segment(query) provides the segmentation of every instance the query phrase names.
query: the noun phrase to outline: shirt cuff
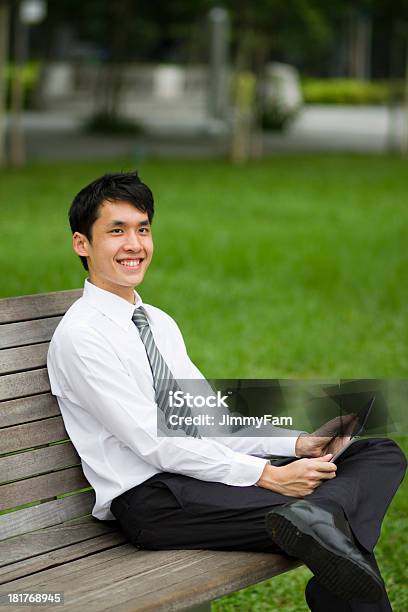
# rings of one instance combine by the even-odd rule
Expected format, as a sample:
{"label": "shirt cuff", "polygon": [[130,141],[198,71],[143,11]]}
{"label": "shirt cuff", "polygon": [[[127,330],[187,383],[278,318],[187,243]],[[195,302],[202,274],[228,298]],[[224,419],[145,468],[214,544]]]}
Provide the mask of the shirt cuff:
{"label": "shirt cuff", "polygon": [[267,463],[268,465],[268,460],[250,455],[243,455],[239,454],[239,459],[233,462],[229,474],[224,482],[229,485],[236,486],[253,486],[260,478]]}
{"label": "shirt cuff", "polygon": [[272,437],[268,439],[268,447],[265,454],[275,455],[289,457],[299,457],[296,453],[296,443],[298,438],[301,433],[306,433],[308,432],[299,431],[297,432],[293,432],[294,435],[283,436],[278,438],[276,437]]}

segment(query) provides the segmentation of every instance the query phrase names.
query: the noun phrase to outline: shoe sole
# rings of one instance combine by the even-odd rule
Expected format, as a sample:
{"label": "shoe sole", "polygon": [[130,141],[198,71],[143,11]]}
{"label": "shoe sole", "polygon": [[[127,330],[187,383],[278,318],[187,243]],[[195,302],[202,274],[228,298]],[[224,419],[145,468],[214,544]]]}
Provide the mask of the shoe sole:
{"label": "shoe sole", "polygon": [[316,577],[321,584],[341,598],[347,600],[356,599],[372,603],[377,602],[383,595],[383,588],[372,575],[359,565],[347,557],[343,557],[320,542],[317,537],[304,532],[308,530],[309,526],[304,526],[300,528],[285,517],[271,512],[266,518],[266,526],[274,542],[286,553],[303,561]]}

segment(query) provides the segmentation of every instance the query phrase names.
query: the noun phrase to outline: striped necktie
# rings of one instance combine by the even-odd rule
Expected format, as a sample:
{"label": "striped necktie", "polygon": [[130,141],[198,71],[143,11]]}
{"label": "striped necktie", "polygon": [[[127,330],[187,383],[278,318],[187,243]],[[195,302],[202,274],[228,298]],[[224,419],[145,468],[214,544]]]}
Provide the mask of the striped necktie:
{"label": "striped necktie", "polygon": [[181,424],[171,425],[169,421],[170,417],[175,414],[179,417],[192,416],[190,408],[186,405],[180,410],[169,405],[169,391],[181,390],[163,357],[159,351],[156,345],[147,319],[146,312],[142,306],[138,306],[133,313],[132,320],[139,332],[142,341],[145,347],[153,378],[153,383],[155,390],[155,398],[158,406],[165,416],[167,427],[174,430],[181,429],[185,431],[187,435],[195,437],[200,437],[197,427],[194,425],[186,425],[181,420]]}

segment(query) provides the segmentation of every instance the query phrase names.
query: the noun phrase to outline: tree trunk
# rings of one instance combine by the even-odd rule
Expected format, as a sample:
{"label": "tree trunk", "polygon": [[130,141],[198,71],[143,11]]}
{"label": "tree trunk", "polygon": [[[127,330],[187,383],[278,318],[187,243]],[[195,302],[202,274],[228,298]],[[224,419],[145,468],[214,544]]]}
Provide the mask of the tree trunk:
{"label": "tree trunk", "polygon": [[234,84],[234,97],[233,120],[231,150],[231,159],[235,162],[244,162],[251,157],[253,132],[254,132],[254,113],[256,86],[256,79],[254,73],[247,71],[240,71],[235,75]]}
{"label": "tree trunk", "polygon": [[[252,141],[254,125],[255,113],[256,78],[251,69],[251,32],[249,27],[243,26],[239,36],[239,43],[236,56],[233,79],[233,95],[232,95],[233,107],[231,145],[230,155],[232,161],[240,163],[247,161],[251,156]],[[245,15],[244,11],[241,15]]]}
{"label": "tree trunk", "polygon": [[8,58],[8,44],[9,22],[9,4],[4,0],[0,0],[0,167],[5,165],[7,160],[6,145],[6,69]]}
{"label": "tree trunk", "polygon": [[405,24],[405,75],[404,98],[404,133],[401,147],[401,151],[404,156],[408,156],[408,24]]}
{"label": "tree trunk", "polygon": [[372,36],[372,23],[371,18],[356,11],[352,14],[350,45],[350,69],[349,73],[352,78],[364,80],[369,80],[371,75],[371,58]]}
{"label": "tree trunk", "polygon": [[242,0],[238,7],[241,21],[238,36],[238,48],[236,53],[235,70],[234,107],[231,148],[231,160],[242,162],[250,158],[262,157],[263,150],[262,113],[263,115],[261,86],[264,75],[265,62],[270,48],[270,33],[268,29],[261,29],[252,21],[249,0]]}
{"label": "tree trunk", "polygon": [[97,112],[105,114],[113,120],[120,117],[121,111],[121,102],[124,84],[124,76],[125,66],[124,61],[126,57],[128,41],[130,36],[130,28],[135,12],[135,4],[130,0],[115,0],[110,7],[111,14],[107,36],[110,43],[110,58],[108,64],[102,67],[101,78],[101,85],[102,95],[97,94]]}
{"label": "tree trunk", "polygon": [[397,80],[398,70],[402,50],[401,45],[401,26],[395,19],[391,25],[390,56],[389,81],[389,90],[390,92],[388,106],[388,151],[391,153],[401,153],[401,144],[398,126],[398,107],[400,103],[399,97],[398,78]]}
{"label": "tree trunk", "polygon": [[24,63],[27,58],[28,36],[28,30],[26,25],[22,23],[18,9],[15,16],[14,33],[14,51],[11,90],[10,129],[10,164],[14,167],[20,167],[24,165],[25,161],[25,147],[22,123],[23,97],[24,93],[23,88],[23,73]]}

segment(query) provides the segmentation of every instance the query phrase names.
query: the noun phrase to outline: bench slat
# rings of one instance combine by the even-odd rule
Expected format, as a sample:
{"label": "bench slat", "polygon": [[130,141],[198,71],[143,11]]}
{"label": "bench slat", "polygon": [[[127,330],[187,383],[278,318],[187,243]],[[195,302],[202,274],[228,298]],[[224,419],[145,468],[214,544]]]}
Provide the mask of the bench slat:
{"label": "bench slat", "polygon": [[0,300],[0,324],[37,319],[47,317],[55,316],[64,314],[69,307],[82,295],[82,289],[76,289],[74,290],[62,291],[33,295],[23,296],[14,298],[4,298]]}
{"label": "bench slat", "polygon": [[0,454],[13,452],[24,449],[34,448],[34,447],[68,439],[68,435],[65,429],[62,416],[51,418],[6,428],[0,430]]}
{"label": "bench slat", "polygon": [[6,401],[0,402],[0,427],[9,427],[14,425],[23,424],[32,421],[60,415],[60,410],[56,398],[49,393],[42,394]]}
{"label": "bench slat", "polygon": [[0,510],[11,508],[35,501],[49,498],[90,486],[82,471],[81,467],[70,468],[38,476],[25,480],[7,484],[0,486]]}
{"label": "bench slat", "polygon": [[95,503],[95,492],[92,490],[50,501],[26,508],[14,511],[6,514],[0,515],[0,540],[2,540],[41,528],[59,524],[74,518],[90,514]]}
{"label": "bench slat", "polygon": [[50,391],[50,385],[47,370],[47,368],[6,375],[0,377],[0,401],[12,399],[25,396],[33,395]]}
{"label": "bench slat", "polygon": [[83,517],[70,522],[46,528],[25,534],[0,543],[0,567],[10,565],[18,561],[29,559],[37,555],[49,552],[96,537],[108,532],[112,532],[112,527],[92,517]]}
{"label": "bench slat", "polygon": [[[128,610],[159,611],[175,610],[199,604],[272,577],[287,570],[299,566],[298,562],[270,553],[231,552],[190,550],[186,551],[135,551],[134,547],[120,546],[76,561],[7,583],[7,589],[22,592],[41,590],[47,585],[47,591],[65,591],[64,611],[76,611],[86,607],[87,612],[101,612],[109,601],[109,610],[122,611]],[[51,610],[57,610],[59,606],[50,606]],[[17,610],[24,611],[24,607],[16,606]]]}
{"label": "bench slat", "polygon": [[46,360],[49,343],[42,343],[29,346],[0,350],[0,374],[8,374],[38,368],[42,368],[46,367]]}
{"label": "bench slat", "polygon": [[20,479],[27,478],[41,473],[72,466],[80,464],[80,458],[75,448],[71,442],[64,442],[64,443],[0,458],[0,484],[10,481]]}
{"label": "bench slat", "polygon": [[39,343],[49,342],[56,328],[62,317],[58,316],[57,317],[47,318],[30,321],[5,324],[0,326],[0,349],[4,349],[29,345]]}
{"label": "bench slat", "polygon": [[124,535],[119,531],[110,531],[105,534],[88,540],[49,552],[0,568],[0,585],[7,582],[53,567],[105,550],[123,545],[129,546]]}

